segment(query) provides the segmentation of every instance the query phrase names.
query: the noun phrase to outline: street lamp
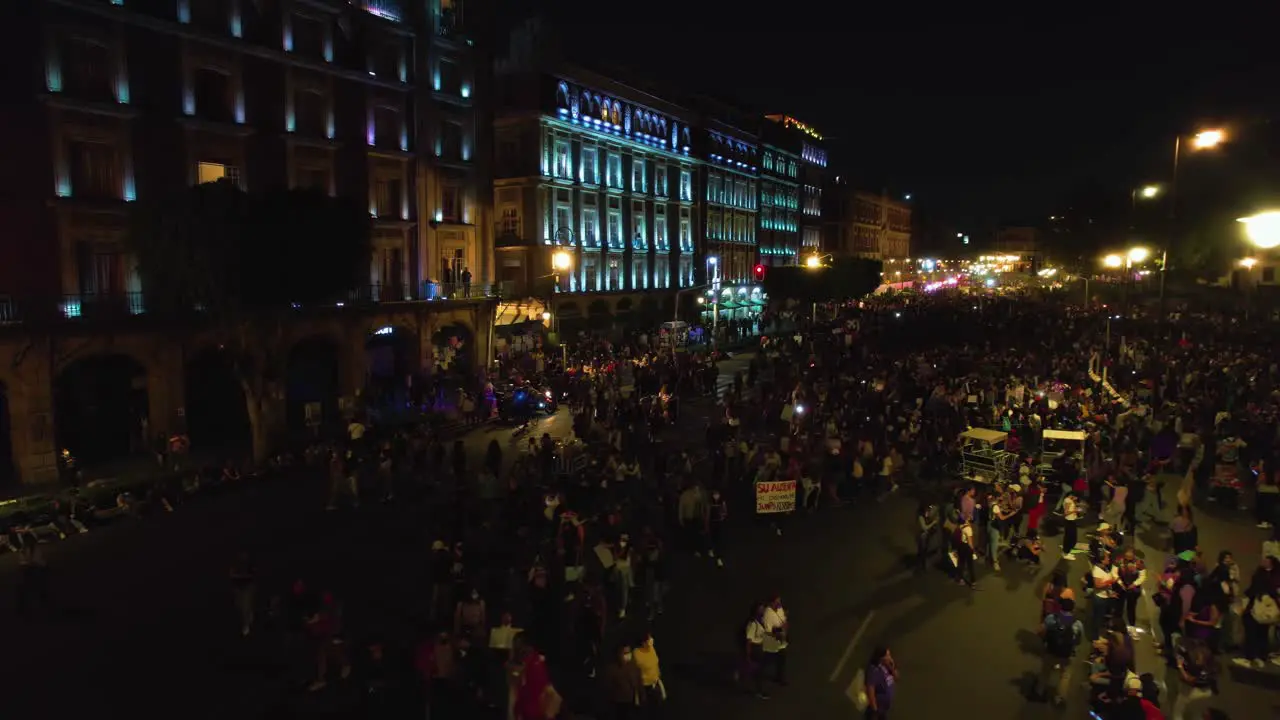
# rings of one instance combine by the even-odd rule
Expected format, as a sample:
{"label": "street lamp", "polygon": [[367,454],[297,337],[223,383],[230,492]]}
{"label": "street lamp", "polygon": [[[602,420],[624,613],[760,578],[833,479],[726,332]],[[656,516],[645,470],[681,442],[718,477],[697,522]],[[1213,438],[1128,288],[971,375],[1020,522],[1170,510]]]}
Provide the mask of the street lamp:
{"label": "street lamp", "polygon": [[806,267],[810,269],[816,269],[821,267],[821,260],[815,255],[811,255],[806,260]]}
{"label": "street lamp", "polygon": [[1192,144],[1193,148],[1198,150],[1215,148],[1226,140],[1226,134],[1224,130],[1220,129],[1206,129],[1195,134],[1192,138]]}
{"label": "street lamp", "polygon": [[1128,251],[1126,259],[1127,259],[1126,268],[1130,267],[1133,264],[1139,264],[1146,260],[1150,255],[1149,250],[1143,247],[1134,247]]}
{"label": "street lamp", "polygon": [[1111,268],[1118,268],[1122,267],[1125,261],[1125,258],[1117,254],[1111,254],[1104,257],[1103,262],[1106,267]]}
{"label": "street lamp", "polygon": [[1142,188],[1140,192],[1142,198],[1147,199],[1152,199],[1159,195],[1160,191],[1159,186],[1153,185],[1149,185]]}
{"label": "street lamp", "polygon": [[[551,257],[551,263],[553,271],[551,275],[554,279],[554,289],[551,302],[554,303],[554,296],[561,291],[560,287],[561,273],[567,272],[572,268],[573,258],[569,252],[562,250],[554,252]],[[561,335],[558,311],[553,315],[550,311],[542,313],[545,320],[555,319],[555,333],[562,350],[562,365],[567,365],[567,346]]]}
{"label": "street lamp", "polygon": [[1260,213],[1247,217],[1239,218],[1238,222],[1244,224],[1246,238],[1254,247],[1265,250],[1270,250],[1280,246],[1280,211],[1273,210]]}

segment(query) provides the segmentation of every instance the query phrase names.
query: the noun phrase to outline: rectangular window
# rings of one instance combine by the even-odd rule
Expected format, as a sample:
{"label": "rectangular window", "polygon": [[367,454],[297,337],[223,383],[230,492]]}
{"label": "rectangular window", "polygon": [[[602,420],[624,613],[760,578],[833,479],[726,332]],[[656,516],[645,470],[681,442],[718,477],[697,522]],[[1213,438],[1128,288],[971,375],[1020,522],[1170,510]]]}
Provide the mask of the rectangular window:
{"label": "rectangular window", "polygon": [[202,118],[217,122],[231,122],[233,117],[231,89],[231,77],[225,72],[211,68],[199,68],[193,74],[194,94],[197,111]]}
{"label": "rectangular window", "polygon": [[620,209],[610,208],[607,212],[607,242],[610,249],[620,250],[624,247],[623,236],[622,214]]}
{"label": "rectangular window", "polygon": [[376,147],[387,148],[398,148],[401,131],[401,116],[397,109],[384,106],[377,106],[374,110],[374,139]]}
{"label": "rectangular window", "polygon": [[642,158],[636,157],[632,159],[632,191],[642,193],[647,192],[646,173],[646,161]]}
{"label": "rectangular window", "polygon": [[114,70],[116,65],[110,48],[107,44],[93,39],[78,37],[68,38],[64,49],[63,68],[67,92],[86,100],[105,101],[115,99]]}
{"label": "rectangular window", "polygon": [[503,206],[500,215],[500,233],[505,236],[520,236],[520,212],[518,206],[513,205]]}
{"label": "rectangular window", "polygon": [[557,204],[555,210],[555,224],[553,228],[553,236],[558,244],[567,244],[572,236],[572,206],[567,204]]}
{"label": "rectangular window", "polygon": [[454,160],[462,159],[463,132],[461,123],[446,120],[442,122],[440,128],[441,156],[447,159]]}
{"label": "rectangular window", "polygon": [[616,256],[608,258],[607,265],[607,273],[605,290],[617,290],[622,289],[622,270],[621,266],[622,260]]}
{"label": "rectangular window", "polygon": [[107,296],[118,295],[126,290],[125,273],[126,264],[123,253],[107,251],[91,242],[80,241],[76,246],[79,287],[81,294],[92,296]]}
{"label": "rectangular window", "polygon": [[568,139],[556,138],[554,146],[554,176],[560,178],[572,178],[572,164],[570,152],[570,143]]}
{"label": "rectangular window", "polygon": [[654,213],[654,244],[656,249],[661,252],[667,252],[669,249],[668,236],[668,230],[665,215],[665,210],[661,207],[656,207]]}
{"label": "rectangular window", "polygon": [[680,248],[682,252],[692,252],[693,248],[692,231],[691,221],[687,211],[682,211],[679,223],[679,234]]}
{"label": "rectangular window", "polygon": [[456,62],[446,59],[441,59],[439,63],[439,86],[437,88],[440,92],[455,95],[461,93],[462,79],[462,74],[459,66]]}
{"label": "rectangular window", "polygon": [[583,290],[588,292],[598,290],[600,281],[599,274],[599,261],[597,253],[587,254],[583,259]]}
{"label": "rectangular window", "polygon": [[691,172],[683,169],[680,173],[680,200],[688,202],[693,200]]}
{"label": "rectangular window", "polygon": [[648,265],[647,258],[643,256],[633,256],[632,283],[632,289],[648,289],[650,284],[649,280]]}
{"label": "rectangular window", "polygon": [[197,184],[215,182],[219,180],[226,179],[238,185],[240,181],[240,175],[239,168],[225,164],[205,161],[197,163]]}
{"label": "rectangular window", "polygon": [[320,21],[297,15],[291,17],[293,51],[301,55],[318,59],[326,59],[326,48],[325,27]]}
{"label": "rectangular window", "polygon": [[[301,167],[295,169],[295,187],[316,189],[328,194],[331,190],[330,181],[330,174],[327,169],[316,167]],[[394,204],[394,210],[383,211],[380,197],[377,206],[379,217],[392,213],[399,215],[399,199],[398,190]]]}
{"label": "rectangular window", "polygon": [[70,145],[69,154],[73,194],[78,197],[97,199],[120,199],[122,188],[119,171],[119,155],[115,147],[106,143],[73,141]]}
{"label": "rectangular window", "polygon": [[598,210],[593,207],[582,209],[583,239],[583,247],[599,248]]}
{"label": "rectangular window", "polygon": [[401,192],[402,184],[400,178],[378,178],[375,183],[375,204],[376,216],[380,218],[396,218],[400,216],[401,204]]}
{"label": "rectangular window", "polygon": [[648,237],[646,232],[645,213],[644,203],[638,202],[632,205],[632,223],[631,232],[633,249],[644,251],[648,249]]}
{"label": "rectangular window", "polygon": [[583,147],[581,151],[581,157],[580,178],[581,182],[591,185],[599,185],[598,149],[594,147]]}
{"label": "rectangular window", "polygon": [[655,180],[654,191],[657,196],[662,197],[667,197],[667,170],[665,166],[655,166]]}
{"label": "rectangular window", "polygon": [[609,187],[621,189],[623,187],[622,170],[622,160],[620,155],[613,153],[609,153],[607,157],[607,183]]}
{"label": "rectangular window", "polygon": [[458,186],[449,184],[441,185],[441,220],[451,222],[457,222],[461,216],[461,192]]}
{"label": "rectangular window", "polygon": [[328,112],[327,103],[323,95],[315,91],[300,91],[295,98],[295,119],[298,132],[305,135],[315,137],[321,137],[327,134],[328,120]]}

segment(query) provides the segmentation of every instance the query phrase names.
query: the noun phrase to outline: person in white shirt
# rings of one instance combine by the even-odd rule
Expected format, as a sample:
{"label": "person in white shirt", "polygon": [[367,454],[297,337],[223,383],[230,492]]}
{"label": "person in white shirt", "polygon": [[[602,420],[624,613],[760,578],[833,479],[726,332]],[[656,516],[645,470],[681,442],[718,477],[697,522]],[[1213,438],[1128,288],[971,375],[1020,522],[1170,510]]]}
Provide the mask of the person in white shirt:
{"label": "person in white shirt", "polygon": [[763,625],[766,632],[763,642],[763,650],[767,659],[773,666],[775,673],[775,681],[780,685],[787,685],[786,674],[786,660],[788,621],[787,616],[780,597],[775,595],[771,601],[766,607],[763,616]]}
{"label": "person in white shirt", "polygon": [[1078,538],[1079,502],[1074,492],[1068,492],[1063,503],[1064,530],[1062,550],[1064,560],[1075,560],[1074,553]]}
{"label": "person in white shirt", "polygon": [[1118,595],[1116,585],[1119,580],[1118,569],[1114,566],[1110,551],[1103,549],[1098,563],[1094,565],[1090,571],[1093,589],[1093,594],[1091,602],[1093,619],[1092,631],[1094,639],[1098,638],[1103,628],[1107,627],[1107,619],[1115,609]]}

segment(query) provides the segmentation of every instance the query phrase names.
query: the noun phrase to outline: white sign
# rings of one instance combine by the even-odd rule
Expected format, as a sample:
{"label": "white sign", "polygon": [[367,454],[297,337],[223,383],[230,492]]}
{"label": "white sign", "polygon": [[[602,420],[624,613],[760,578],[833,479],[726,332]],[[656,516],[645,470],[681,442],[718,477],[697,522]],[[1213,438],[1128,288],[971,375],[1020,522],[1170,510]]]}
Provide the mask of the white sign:
{"label": "white sign", "polygon": [[781,481],[761,482],[755,483],[756,495],[756,512],[760,514],[783,513],[793,512],[795,508],[796,492],[796,482],[792,480]]}

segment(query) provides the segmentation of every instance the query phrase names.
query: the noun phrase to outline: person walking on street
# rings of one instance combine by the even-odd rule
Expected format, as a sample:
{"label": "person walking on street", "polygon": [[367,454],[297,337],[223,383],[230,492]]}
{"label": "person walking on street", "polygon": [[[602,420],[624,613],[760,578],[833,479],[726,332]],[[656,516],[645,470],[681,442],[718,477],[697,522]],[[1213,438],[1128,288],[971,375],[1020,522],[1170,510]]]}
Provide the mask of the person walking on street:
{"label": "person walking on street", "polygon": [[887,647],[877,647],[872,654],[865,675],[865,688],[868,704],[865,713],[866,720],[887,720],[893,703],[896,683],[899,678],[896,662]]}
{"label": "person walking on street", "polygon": [[763,617],[764,628],[766,633],[763,642],[763,651],[774,671],[774,681],[779,685],[784,686],[788,684],[786,677],[788,618],[780,596],[775,595],[765,609]]}
{"label": "person walking on street", "polygon": [[1065,697],[1070,685],[1073,669],[1073,656],[1084,635],[1083,623],[1074,617],[1075,602],[1072,598],[1062,597],[1058,600],[1056,611],[1045,615],[1041,631],[1044,642],[1041,670],[1033,694],[1061,707],[1065,702]]}

